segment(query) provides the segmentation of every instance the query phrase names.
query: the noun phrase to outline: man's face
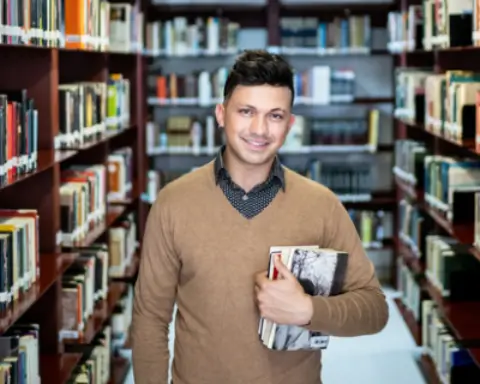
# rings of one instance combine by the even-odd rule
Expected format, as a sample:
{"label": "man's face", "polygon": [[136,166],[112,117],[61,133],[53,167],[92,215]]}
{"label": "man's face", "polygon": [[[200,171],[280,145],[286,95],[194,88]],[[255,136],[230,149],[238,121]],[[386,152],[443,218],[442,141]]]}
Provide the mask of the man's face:
{"label": "man's face", "polygon": [[236,158],[244,163],[251,165],[261,165],[269,162],[274,158],[278,150],[283,144],[287,134],[294,121],[294,117],[291,113],[291,91],[286,87],[276,87],[268,85],[261,85],[257,86],[237,86],[226,103],[222,105],[217,105],[216,114],[218,124],[224,127],[225,134],[229,149]]}

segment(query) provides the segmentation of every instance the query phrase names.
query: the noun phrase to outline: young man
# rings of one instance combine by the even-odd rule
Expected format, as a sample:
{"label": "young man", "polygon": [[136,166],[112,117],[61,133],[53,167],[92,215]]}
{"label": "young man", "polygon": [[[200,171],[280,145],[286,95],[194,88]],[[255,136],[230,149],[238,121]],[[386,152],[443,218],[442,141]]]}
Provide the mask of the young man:
{"label": "young man", "polygon": [[[293,77],[291,68],[281,57],[261,51],[247,51],[238,58],[229,75],[224,89],[224,103],[216,107],[217,122],[225,131],[227,145],[218,154],[215,160],[171,183],[162,189],[150,212],[144,237],[139,274],[136,286],[132,329],[135,384],[167,384],[168,362],[168,329],[175,301],[177,306],[175,349],[172,373],[173,384],[320,384],[320,351],[272,351],[263,346],[258,337],[258,323],[260,315],[277,323],[298,325],[336,336],[356,336],[378,333],[387,322],[388,309],[372,265],[365,253],[355,228],[346,211],[335,195],[322,185],[307,179],[280,165],[276,155],[293,123]],[[283,279],[271,281],[266,278],[270,245],[314,245],[349,252],[349,260],[342,294],[334,297],[312,297],[305,294],[300,284],[283,264],[276,262]]]}

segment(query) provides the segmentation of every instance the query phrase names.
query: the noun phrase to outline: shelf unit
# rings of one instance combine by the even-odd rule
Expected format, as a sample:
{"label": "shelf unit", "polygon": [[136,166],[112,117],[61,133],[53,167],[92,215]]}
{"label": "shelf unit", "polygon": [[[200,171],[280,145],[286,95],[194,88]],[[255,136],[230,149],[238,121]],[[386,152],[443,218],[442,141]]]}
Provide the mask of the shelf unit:
{"label": "shelf unit", "polygon": [[[206,18],[212,16],[224,17],[252,31],[265,30],[265,46],[260,47],[283,55],[298,72],[315,65],[326,65],[338,69],[353,64],[357,81],[364,81],[357,88],[350,102],[316,105],[307,97],[297,96],[293,113],[316,118],[346,116],[359,116],[370,109],[379,109],[384,115],[381,127],[385,123],[392,129],[391,111],[393,104],[393,90],[390,86],[391,74],[389,68],[392,64],[390,55],[385,46],[384,39],[388,12],[396,6],[393,0],[306,1],[271,0],[233,1],[226,5],[204,0],[194,1],[171,0],[167,1],[153,1],[148,10],[148,22],[171,20],[175,17],[187,17],[190,24],[198,17]],[[383,210],[393,213],[396,204],[393,182],[379,175],[388,174],[393,147],[392,132],[387,128],[373,150],[367,145],[322,145],[296,149],[282,148],[280,154],[283,164],[295,170],[303,169],[309,158],[328,159],[338,159],[347,156],[368,161],[375,164],[375,180],[379,179],[379,185],[370,196],[343,196],[342,200],[347,208],[362,210]],[[164,46],[150,50],[148,90],[149,121],[160,122],[167,116],[180,115],[192,115],[202,119],[208,114],[212,115],[215,104],[221,100],[215,97],[200,104],[198,98],[161,99],[157,97],[154,76],[158,74],[179,73],[189,73],[194,69],[211,71],[219,67],[229,67],[242,47],[222,49],[215,55],[202,51],[195,55],[188,52],[183,55],[166,56]],[[373,43],[370,49],[355,48],[327,49],[296,47],[282,47],[281,19],[285,17],[316,17],[319,22],[331,22],[334,18],[349,15],[368,15],[371,20]],[[212,159],[216,148],[201,147],[198,151],[188,151],[189,147],[168,148],[147,144],[150,169],[163,172],[183,173]],[[378,258],[383,266],[386,257],[391,257],[391,245],[379,249]],[[385,275],[395,276],[395,263],[391,266]],[[152,196],[143,199],[148,207]],[[375,249],[372,257],[378,257]],[[384,78],[389,86],[385,87]],[[366,81],[375,83],[370,86]]]}
{"label": "shelf unit", "polygon": [[[480,344],[480,332],[478,326],[480,319],[480,301],[454,301],[444,298],[441,293],[428,278],[424,261],[408,246],[397,237],[395,245],[397,256],[403,260],[413,274],[421,289],[421,300],[433,300],[437,306],[440,314],[448,329],[460,345],[466,348],[480,370],[479,350]],[[434,72],[439,74],[449,70],[469,70],[478,72],[480,61],[480,47],[476,46],[437,48],[430,50],[418,49],[406,50],[407,43],[402,41],[390,43],[390,49],[396,60],[396,66],[400,68],[433,68]],[[480,261],[480,250],[473,246],[474,236],[474,223],[453,224],[426,201],[423,189],[394,170],[397,202],[407,196],[433,223],[432,233],[452,237],[460,243],[471,246],[470,253]],[[475,148],[475,140],[466,140],[456,141],[425,129],[424,124],[401,116],[395,116],[396,139],[409,139],[425,143],[432,154],[470,158],[479,158],[480,154]],[[400,300],[395,301],[416,343],[422,346],[421,321],[417,321],[411,311]],[[421,358],[419,363],[428,383],[443,383],[431,357],[425,354]],[[406,11],[409,6],[422,5],[422,0],[400,0],[399,11]]]}
{"label": "shelf unit", "polygon": [[[29,98],[34,99],[39,118],[38,139],[38,166],[35,171],[0,185],[0,209],[36,209],[39,215],[40,249],[40,277],[34,286],[0,315],[0,332],[4,332],[15,323],[32,322],[40,325],[40,365],[42,382],[52,384],[65,384],[83,355],[76,353],[68,353],[68,342],[59,342],[59,334],[62,320],[61,285],[62,275],[75,260],[79,250],[63,248],[59,242],[58,234],[60,229],[60,172],[65,167],[80,164],[106,164],[108,155],[118,148],[129,146],[134,150],[133,169],[134,185],[127,199],[109,205],[105,221],[95,228],[77,248],[88,246],[98,240],[108,241],[108,228],[129,212],[136,212],[138,239],[143,232],[147,211],[140,198],[145,182],[145,148],[144,129],[146,118],[145,72],[147,60],[143,53],[114,53],[95,51],[70,50],[59,48],[0,44],[0,89],[26,89]],[[59,84],[87,81],[107,82],[109,73],[119,73],[130,82],[130,124],[119,132],[109,132],[93,142],[73,150],[55,149],[54,140],[59,131]],[[85,338],[71,343],[80,344],[88,343],[102,328],[105,322],[109,320],[119,299],[135,278],[139,259],[135,256],[124,277],[109,280],[109,296],[98,305],[88,323]],[[113,357],[110,383],[123,383],[130,365],[128,360],[118,357]]]}

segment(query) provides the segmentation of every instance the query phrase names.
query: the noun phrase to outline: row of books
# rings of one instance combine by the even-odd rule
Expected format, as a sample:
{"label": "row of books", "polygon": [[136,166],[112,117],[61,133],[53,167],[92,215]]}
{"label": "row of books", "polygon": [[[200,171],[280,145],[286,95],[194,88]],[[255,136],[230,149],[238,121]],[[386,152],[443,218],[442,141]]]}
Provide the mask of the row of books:
{"label": "row of books", "polygon": [[109,131],[115,131],[127,127],[130,122],[130,81],[119,74],[111,74],[107,82],[87,82],[59,85],[59,133],[55,138],[55,148],[77,148],[96,139],[103,134]]}
{"label": "row of books", "polygon": [[13,302],[19,299],[20,295],[29,290],[36,282],[40,276],[39,233],[39,217],[36,210],[22,210],[0,209],[0,266],[0,310],[4,310]]}
{"label": "row of books", "polygon": [[443,74],[435,74],[432,69],[411,68],[409,69],[401,69],[396,76],[397,87],[396,108],[395,113],[397,117],[408,119],[425,124],[425,129],[435,134],[456,142],[480,139],[480,135],[477,136],[477,106],[480,100],[480,74],[469,71],[461,71],[457,70],[447,71]]}
{"label": "row of books", "polygon": [[[0,270],[0,309],[5,310],[9,304],[19,299],[22,293],[27,292],[39,278],[40,274],[39,245],[39,218],[37,210],[10,210],[2,209],[0,213],[0,262],[3,267]],[[131,264],[137,248],[136,235],[136,226],[134,216],[130,215],[116,223],[109,230],[109,246],[92,246],[91,252],[85,253],[83,258],[79,258],[78,262],[82,263],[88,258],[93,258],[94,253],[99,264],[95,268],[95,261],[91,260],[88,264],[99,273],[97,283],[96,293],[90,293],[95,297],[104,298],[107,292],[106,277],[123,277],[126,270]]]}
{"label": "row of books", "polygon": [[303,48],[307,52],[311,49],[316,49],[320,52],[327,52],[331,49],[341,53],[342,50],[356,52],[367,52],[371,47],[371,23],[369,15],[352,15],[343,18],[337,17],[331,22],[320,21],[315,17],[280,17],[280,40],[282,48],[287,52],[294,50],[301,54]]}
{"label": "row of books", "polygon": [[392,51],[410,51],[422,49],[427,51],[439,48],[462,47],[476,45],[480,43],[478,12],[478,1],[462,0],[458,1],[446,0],[423,0],[422,5],[410,5],[404,12],[393,12],[389,15],[388,24],[390,46]]}
{"label": "row of books", "polygon": [[396,259],[396,286],[400,296],[400,300],[403,306],[407,308],[413,316],[416,321],[420,323],[421,317],[421,308],[422,290],[416,276],[409,267],[402,256],[401,254]]}
{"label": "row of books", "polygon": [[480,378],[477,366],[466,348],[459,343],[452,334],[450,328],[446,325],[441,312],[438,307],[435,301],[431,299],[422,299],[422,277],[414,273],[407,265],[402,257],[397,258],[397,286],[401,295],[400,300],[403,306],[405,306],[420,327],[421,346],[423,347],[423,354],[430,359],[433,363],[441,382],[456,384],[477,382]]}
{"label": "row of books", "polygon": [[425,257],[426,271],[425,271],[429,281],[438,291],[442,296],[452,301],[480,300],[479,288],[480,284],[478,278],[480,275],[480,263],[471,252],[471,244],[462,244],[452,237],[435,235],[426,235],[426,253]]}
{"label": "row of books", "polygon": [[474,218],[474,197],[476,192],[480,191],[480,161],[476,159],[437,155],[431,154],[422,143],[409,140],[400,140],[395,143],[395,166],[394,170],[398,177],[416,188],[421,188],[424,193],[425,202],[434,209],[441,212],[448,220],[454,223],[472,223]]}
{"label": "row of books", "polygon": [[317,159],[312,159],[304,172],[305,176],[324,185],[340,196],[366,196],[368,200],[373,191],[372,172],[372,168],[370,163],[366,163],[358,162],[354,164],[331,162],[322,162]]}
{"label": "row of books", "polygon": [[40,375],[40,363],[39,340],[40,328],[38,324],[30,323],[18,323],[9,328],[0,338],[0,382],[5,383],[17,383],[40,384],[41,380]]}
{"label": "row of books", "polygon": [[131,323],[131,312],[133,301],[133,287],[129,285],[115,307],[111,318],[95,336],[89,344],[66,344],[66,353],[81,353],[82,357],[79,363],[74,369],[68,382],[70,384],[79,384],[92,383],[107,384],[119,378],[112,375],[115,360],[121,357],[125,344],[128,339],[129,327]]}
{"label": "row of books", "polygon": [[158,21],[147,23],[146,30],[146,49],[154,54],[162,54],[166,56],[181,56],[215,55],[223,53],[235,53],[238,49],[238,33],[241,26],[237,23],[231,21],[224,17],[211,17],[205,18],[197,17],[192,24],[186,17],[176,17],[171,20],[162,21]]}
{"label": "row of books", "polygon": [[37,167],[38,133],[38,112],[33,99],[28,97],[26,90],[15,90],[0,90],[0,185],[10,181],[23,174],[34,171]]}
{"label": "row of books", "polygon": [[[61,200],[61,217],[62,245],[68,247],[77,246],[85,239],[89,232],[99,226],[103,226],[107,211],[107,203],[123,202],[132,190],[132,164],[132,150],[129,146],[113,152],[108,157],[107,165],[102,164],[96,165],[78,165],[62,170],[60,194]],[[109,189],[107,193],[107,181]],[[108,181],[107,178],[107,168],[108,170]]]}
{"label": "row of books", "polygon": [[332,67],[323,65],[318,65],[302,72],[297,72],[294,74],[295,102],[302,104],[327,105],[333,103],[350,103],[354,101],[355,95],[355,84],[356,77],[354,71],[349,69],[333,69]]}
{"label": "row of books", "polygon": [[62,276],[62,324],[59,336],[59,340],[78,339],[82,338],[89,318],[93,315],[95,307],[99,302],[106,299],[108,294],[109,250],[107,244],[94,244],[90,247],[82,249],[78,257],[75,261]]}
{"label": "row of books", "polygon": [[412,254],[419,258],[422,257],[425,247],[425,237],[427,234],[429,227],[427,227],[429,223],[422,210],[420,210],[418,206],[406,199],[400,199],[398,206],[398,218],[399,238],[405,246],[406,246],[410,249]]}
{"label": "row of books", "polygon": [[[379,121],[379,110],[371,109],[367,114],[366,118],[337,118],[331,119],[308,117],[296,115],[295,121],[286,138],[282,150],[287,151],[302,150],[306,147],[335,145],[340,146],[369,146],[376,149],[378,143]],[[146,131],[146,146],[149,153],[157,151],[164,151],[168,153],[170,149],[183,148],[185,153],[188,149],[193,154],[200,154],[204,147],[206,152],[213,153],[220,146],[225,143],[223,130],[217,128],[214,116],[199,117],[186,115],[175,115],[167,117],[163,124],[148,121]]]}
{"label": "row of books", "polygon": [[375,211],[355,209],[349,209],[348,212],[351,219],[355,226],[365,248],[382,248],[384,241],[392,237],[392,230],[391,226],[392,220],[392,213],[381,210]]}
{"label": "row of books", "polygon": [[[135,243],[135,224],[131,221],[132,216],[124,220],[125,228],[112,228],[109,244],[103,243],[95,243],[88,247],[82,247],[76,260],[62,276],[62,326],[59,336],[60,340],[78,340],[84,337],[88,321],[94,314],[95,307],[102,301],[107,299],[110,277],[124,277],[119,272],[125,269],[125,260],[120,258],[127,256],[123,253],[132,250],[128,249],[132,235]],[[127,231],[126,242],[123,235],[120,242],[118,234],[120,229]],[[131,253],[128,257],[132,257]]]}
{"label": "row of books", "polygon": [[111,353],[112,339],[112,328],[110,324],[108,324],[97,334],[92,342],[87,346],[90,348],[83,348],[88,351],[84,353],[80,362],[75,368],[67,384],[95,383],[104,384],[110,383],[111,378],[111,373],[112,357]]}
{"label": "row of books", "polygon": [[[222,67],[211,73],[204,71],[184,75],[173,73],[157,76],[155,80],[156,86],[155,93],[156,103],[168,105],[170,100],[172,104],[179,104],[209,106],[223,99],[223,90],[228,74],[227,67]],[[355,93],[355,73],[348,69],[337,70],[327,66],[316,66],[306,71],[295,73],[294,77],[295,95],[295,104],[306,104],[321,105],[333,103],[350,103],[354,101]]]}
{"label": "row of books", "polygon": [[375,109],[371,109],[367,113],[365,118],[355,118],[341,117],[328,119],[324,118],[310,117],[299,115],[295,115],[295,121],[286,138],[283,148],[290,149],[300,148],[308,146],[343,145],[347,146],[362,145],[369,145],[375,148],[378,144],[379,122],[379,111]]}
{"label": "row of books", "polygon": [[457,341],[452,334],[450,329],[442,318],[441,312],[434,300],[422,300],[421,305],[422,316],[421,325],[421,329],[422,345],[426,353],[434,363],[438,376],[442,382],[456,384],[467,383],[477,383],[480,379],[480,373],[476,364],[469,352],[461,342]]}
{"label": "row of books", "polygon": [[0,37],[3,44],[27,45],[55,47],[86,50],[130,52],[143,49],[144,25],[143,14],[139,10],[138,6],[125,3],[112,3],[102,0],[93,0],[89,2],[85,0],[65,3],[55,0],[38,0],[18,1],[9,2],[8,11],[6,7],[0,15],[0,23],[3,27]]}

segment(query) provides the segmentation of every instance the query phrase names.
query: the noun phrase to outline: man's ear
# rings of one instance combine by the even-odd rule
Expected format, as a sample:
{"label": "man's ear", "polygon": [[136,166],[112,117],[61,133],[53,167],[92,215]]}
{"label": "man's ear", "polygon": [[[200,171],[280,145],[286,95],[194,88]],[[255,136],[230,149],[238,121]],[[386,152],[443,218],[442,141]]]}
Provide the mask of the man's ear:
{"label": "man's ear", "polygon": [[224,126],[225,118],[225,108],[223,103],[220,103],[216,105],[215,112],[217,123],[219,127],[223,127]]}
{"label": "man's ear", "polygon": [[292,114],[291,114],[288,125],[287,133],[287,135],[293,126],[295,122],[296,116]]}

